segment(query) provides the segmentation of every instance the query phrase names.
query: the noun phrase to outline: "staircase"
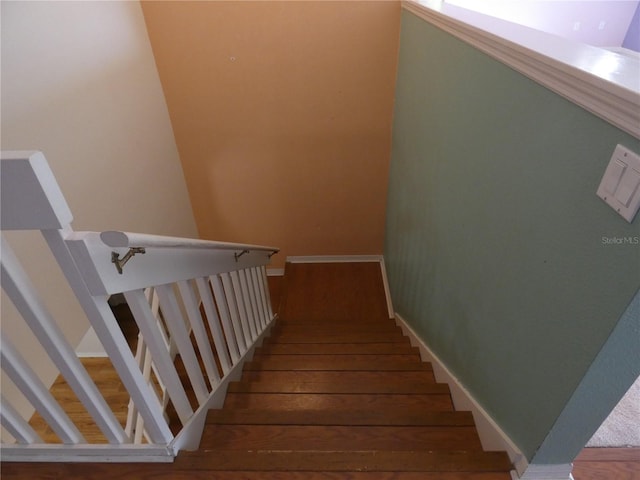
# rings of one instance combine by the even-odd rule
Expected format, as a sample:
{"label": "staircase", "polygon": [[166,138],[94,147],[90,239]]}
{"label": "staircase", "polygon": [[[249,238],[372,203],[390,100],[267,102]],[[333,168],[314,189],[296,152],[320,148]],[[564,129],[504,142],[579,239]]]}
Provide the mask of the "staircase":
{"label": "staircase", "polygon": [[245,365],[240,380],[229,384],[224,408],[209,411],[200,448],[194,452],[181,452],[173,464],[4,464],[2,474],[7,479],[45,478],[86,479],[126,478],[207,479],[235,480],[252,478],[265,480],[324,479],[380,480],[384,479],[509,480],[511,465],[505,452],[483,452],[471,413],[454,411],[448,385],[435,383],[431,365],[421,361],[417,350],[388,316],[379,263],[287,264],[277,323],[270,336]]}
{"label": "staircase", "polygon": [[454,411],[447,385],[435,383],[431,366],[421,362],[418,352],[388,317],[379,263],[343,263],[339,264],[287,264],[284,293],[280,309],[281,317],[268,340],[245,366],[241,380],[230,385],[223,409],[209,412],[200,451],[182,454],[176,461],[176,468],[183,463],[199,470],[216,471],[214,478],[306,479],[327,478],[374,479],[391,478],[414,479],[510,479],[508,458],[503,452],[483,452],[471,413]]}

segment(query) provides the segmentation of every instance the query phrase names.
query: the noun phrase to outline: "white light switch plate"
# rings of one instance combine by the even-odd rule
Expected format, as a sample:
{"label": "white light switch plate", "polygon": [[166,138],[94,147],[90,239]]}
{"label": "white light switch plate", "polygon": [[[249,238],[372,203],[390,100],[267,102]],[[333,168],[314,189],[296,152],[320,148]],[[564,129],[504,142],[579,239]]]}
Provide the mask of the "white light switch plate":
{"label": "white light switch plate", "polygon": [[640,206],[640,156],[621,145],[617,145],[597,191],[597,195],[601,198],[624,218],[631,223]]}

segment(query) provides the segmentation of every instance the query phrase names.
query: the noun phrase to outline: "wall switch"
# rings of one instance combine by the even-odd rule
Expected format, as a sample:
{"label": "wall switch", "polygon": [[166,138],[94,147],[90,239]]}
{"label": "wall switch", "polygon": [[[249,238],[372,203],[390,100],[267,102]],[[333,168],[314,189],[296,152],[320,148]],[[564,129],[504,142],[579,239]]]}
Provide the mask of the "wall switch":
{"label": "wall switch", "polygon": [[604,185],[603,186],[606,192],[612,195],[615,194],[621,179],[627,167],[627,165],[623,163],[616,159],[614,162],[612,162],[603,181]]}
{"label": "wall switch", "polygon": [[597,191],[597,195],[601,198],[624,218],[631,223],[640,206],[640,156],[621,145],[617,145]]}

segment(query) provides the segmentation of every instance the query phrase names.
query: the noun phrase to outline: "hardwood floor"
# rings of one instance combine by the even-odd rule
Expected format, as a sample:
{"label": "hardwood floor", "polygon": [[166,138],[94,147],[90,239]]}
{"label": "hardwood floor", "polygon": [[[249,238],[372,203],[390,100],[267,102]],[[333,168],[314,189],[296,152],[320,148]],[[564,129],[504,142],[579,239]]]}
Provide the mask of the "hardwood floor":
{"label": "hardwood floor", "polygon": [[[114,413],[120,424],[124,427],[127,417],[129,396],[120,379],[108,358],[82,358],[81,362],[90,375],[99,390]],[[65,411],[74,422],[85,439],[91,443],[106,444],[107,440],[93,419],[84,407],[63,377],[59,376],[51,387],[50,391],[55,399],[62,405]],[[36,411],[29,423],[46,443],[62,443],[56,434],[42,417]]]}
{"label": "hardwood floor", "polygon": [[573,476],[575,480],[640,480],[640,448],[585,448],[575,460],[573,470]]}
{"label": "hardwood floor", "polygon": [[153,479],[288,480],[316,479],[389,480],[510,480],[510,463],[505,452],[483,452],[470,412],[454,411],[448,385],[435,383],[431,366],[420,361],[418,352],[388,317],[378,262],[355,264],[287,264],[278,323],[265,343],[245,366],[241,379],[230,384],[224,408],[209,413],[199,451],[180,453],[173,464],[3,464],[3,479],[87,479],[128,478]]}

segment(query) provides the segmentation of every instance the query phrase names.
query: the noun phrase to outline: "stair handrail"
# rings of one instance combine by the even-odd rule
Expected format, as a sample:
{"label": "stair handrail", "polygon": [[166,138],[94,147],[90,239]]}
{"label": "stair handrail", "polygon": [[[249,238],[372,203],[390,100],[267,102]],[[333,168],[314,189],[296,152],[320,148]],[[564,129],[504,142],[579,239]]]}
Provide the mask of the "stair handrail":
{"label": "stair handrail", "polygon": [[[136,421],[127,421],[126,432],[123,425],[118,425],[87,373],[83,370],[68,343],[60,339],[65,345],[49,344],[54,351],[64,347],[65,362],[79,367],[65,368],[68,376],[80,371],[78,397],[98,421],[102,411],[111,416],[102,431],[111,428],[107,444],[94,444],[77,435],[69,445],[50,444],[41,439],[25,419],[20,418],[3,395],[0,422],[18,439],[17,443],[2,443],[2,461],[170,461],[180,449],[197,449],[208,409],[222,406],[228,383],[239,378],[243,362],[251,357],[277,317],[271,307],[266,271],[266,266],[278,249],[274,247],[123,232],[74,232],[70,225],[73,217],[43,154],[36,151],[2,152],[2,230],[39,230],[43,236],[133,401],[128,403],[136,410]],[[162,403],[127,343],[107,302],[110,296],[117,293],[123,294],[133,314],[148,353],[178,415],[181,427],[177,434],[166,418]],[[20,313],[37,319],[39,323],[29,323],[39,341],[48,338],[48,325],[56,324],[22,270],[3,245],[2,269],[15,287],[11,293],[12,301],[25,304],[24,310],[17,304]],[[179,378],[172,352],[159,328],[166,328],[180,355],[188,380]],[[157,292],[161,311],[154,313],[145,292],[150,288]],[[15,354],[11,360],[17,371],[25,370],[27,359]],[[40,409],[54,412],[55,404],[48,399]],[[187,387],[193,387],[195,402],[187,396]],[[127,262],[140,252],[142,258]],[[30,299],[26,303],[20,299],[25,295]]]}
{"label": "stair handrail", "polygon": [[247,244],[187,238],[118,231],[105,231],[100,233],[100,239],[108,246],[116,248],[200,248],[222,250],[250,250],[271,252],[273,254],[278,253],[279,249],[275,247]]}

